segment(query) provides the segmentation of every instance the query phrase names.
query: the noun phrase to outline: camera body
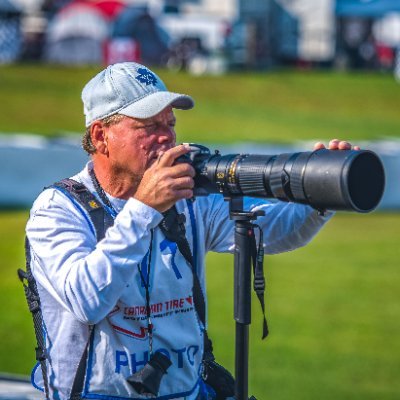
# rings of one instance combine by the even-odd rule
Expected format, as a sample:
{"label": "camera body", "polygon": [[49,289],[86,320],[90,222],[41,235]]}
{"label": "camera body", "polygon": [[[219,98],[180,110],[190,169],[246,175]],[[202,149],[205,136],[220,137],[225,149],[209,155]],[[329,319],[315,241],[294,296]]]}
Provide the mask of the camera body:
{"label": "camera body", "polygon": [[169,358],[164,354],[160,352],[155,352],[157,353],[152,354],[150,361],[140,370],[127,378],[128,383],[133,387],[138,394],[146,395],[144,396],[148,397],[156,397],[158,394],[161,381],[168,369],[172,364]]}
{"label": "camera body", "polygon": [[217,150],[213,155],[208,148],[202,145],[190,143],[191,152],[178,158],[176,162],[189,162],[196,171],[194,192],[194,196],[204,196],[214,193],[220,193],[226,197],[244,196],[270,198],[307,204],[319,210],[346,210],[364,213],[372,211],[379,203],[383,195],[385,183],[385,175],[382,162],[374,152],[367,150],[320,150],[308,152],[286,153],[274,155],[231,154],[222,156]]}

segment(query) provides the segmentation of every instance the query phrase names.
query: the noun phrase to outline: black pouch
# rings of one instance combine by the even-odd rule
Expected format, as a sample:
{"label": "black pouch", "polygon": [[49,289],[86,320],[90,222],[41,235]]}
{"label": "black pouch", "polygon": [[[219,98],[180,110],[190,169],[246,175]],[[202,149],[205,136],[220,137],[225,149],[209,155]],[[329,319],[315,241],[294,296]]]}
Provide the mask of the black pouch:
{"label": "black pouch", "polygon": [[206,354],[203,361],[203,379],[206,384],[213,388],[216,393],[216,400],[225,400],[226,398],[233,397],[235,389],[235,381],[233,377],[229,371],[225,368],[216,362],[214,357],[211,352],[211,354]]}

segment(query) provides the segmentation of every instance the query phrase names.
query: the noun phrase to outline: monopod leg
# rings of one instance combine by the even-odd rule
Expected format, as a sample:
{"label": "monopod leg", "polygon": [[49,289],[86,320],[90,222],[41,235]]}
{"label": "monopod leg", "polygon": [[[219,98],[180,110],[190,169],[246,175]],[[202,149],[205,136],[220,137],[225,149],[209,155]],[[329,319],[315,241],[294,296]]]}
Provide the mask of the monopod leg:
{"label": "monopod leg", "polygon": [[248,400],[248,366],[249,344],[249,326],[251,322],[251,239],[254,234],[252,224],[247,220],[235,220],[235,244],[234,267],[234,316],[236,323],[236,334],[235,373],[235,400]]}

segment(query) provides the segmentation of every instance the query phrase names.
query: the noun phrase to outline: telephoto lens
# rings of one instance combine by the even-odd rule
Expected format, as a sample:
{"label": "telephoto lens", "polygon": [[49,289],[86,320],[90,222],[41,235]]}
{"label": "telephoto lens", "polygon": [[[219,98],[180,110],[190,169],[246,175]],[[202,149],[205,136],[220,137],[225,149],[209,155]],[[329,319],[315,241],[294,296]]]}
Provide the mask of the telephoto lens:
{"label": "telephoto lens", "polygon": [[196,170],[194,196],[203,196],[213,193],[220,193],[227,197],[244,196],[268,198],[274,198],[284,201],[307,204],[318,210],[345,210],[366,213],[375,209],[381,200],[385,185],[385,176],[383,164],[378,156],[374,152],[367,150],[329,150],[325,149],[309,152],[286,153],[277,155],[234,154],[222,155],[217,151],[212,155],[207,147],[196,144],[190,144],[191,152],[180,160],[190,162]]}

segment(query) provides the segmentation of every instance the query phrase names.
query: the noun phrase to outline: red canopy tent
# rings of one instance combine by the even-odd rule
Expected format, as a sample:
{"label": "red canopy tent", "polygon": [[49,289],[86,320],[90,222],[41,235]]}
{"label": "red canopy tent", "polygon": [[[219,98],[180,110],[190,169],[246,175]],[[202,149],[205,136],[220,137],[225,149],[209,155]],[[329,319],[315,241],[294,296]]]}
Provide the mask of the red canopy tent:
{"label": "red canopy tent", "polygon": [[108,19],[111,20],[115,19],[117,16],[126,6],[125,2],[118,0],[74,0],[64,7],[63,10],[76,6],[78,4],[96,8]]}

